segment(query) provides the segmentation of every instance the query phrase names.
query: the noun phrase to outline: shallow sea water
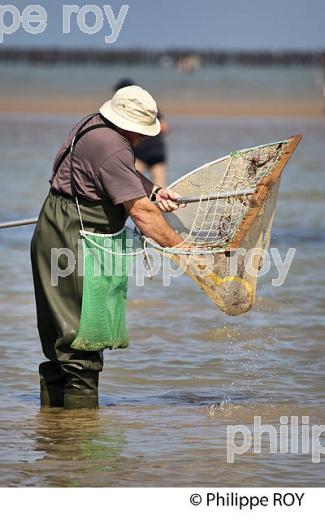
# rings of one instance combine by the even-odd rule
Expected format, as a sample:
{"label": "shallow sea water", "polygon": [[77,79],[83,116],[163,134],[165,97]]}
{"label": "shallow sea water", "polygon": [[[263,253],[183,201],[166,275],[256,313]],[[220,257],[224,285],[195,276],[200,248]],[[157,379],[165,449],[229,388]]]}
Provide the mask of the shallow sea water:
{"label": "shallow sea water", "polygon": [[[237,149],[285,138],[295,133],[304,133],[304,139],[283,174],[271,246],[279,248],[282,256],[290,246],[297,250],[284,286],[273,288],[271,280],[278,275],[274,265],[269,275],[259,281],[258,296],[255,308],[248,314],[234,318],[223,315],[186,276],[173,280],[170,287],[164,287],[159,275],[139,289],[130,278],[128,325],[131,344],[127,350],[105,353],[105,365],[100,384],[100,409],[95,411],[40,410],[37,368],[42,356],[36,326],[29,252],[32,227],[0,232],[0,313],[1,429],[0,438],[1,486],[271,486],[324,486],[324,459],[318,464],[312,464],[311,454],[269,453],[267,436],[263,437],[261,454],[254,453],[253,447],[227,464],[226,426],[240,424],[252,428],[254,415],[261,415],[263,424],[272,424],[279,430],[280,416],[310,416],[310,424],[325,424],[324,400],[325,276],[324,265],[325,121],[308,119],[210,119],[170,118],[173,130],[170,136],[170,181],[199,165]],[[37,214],[48,188],[47,182],[53,158],[64,136],[74,123],[74,118],[26,115],[21,118],[2,114],[0,118],[1,196],[0,221],[29,217]]]}

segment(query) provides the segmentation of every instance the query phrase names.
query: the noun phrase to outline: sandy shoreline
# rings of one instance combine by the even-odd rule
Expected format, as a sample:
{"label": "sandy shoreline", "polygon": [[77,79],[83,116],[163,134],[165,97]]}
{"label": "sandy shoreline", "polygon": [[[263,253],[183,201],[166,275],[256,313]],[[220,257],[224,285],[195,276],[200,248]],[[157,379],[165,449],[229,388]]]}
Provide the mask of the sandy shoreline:
{"label": "sandy shoreline", "polygon": [[[267,100],[254,100],[250,99],[235,101],[228,99],[216,102],[208,100],[200,100],[160,99],[160,105],[164,113],[171,115],[189,116],[198,117],[202,116],[221,117],[302,117],[321,118],[325,117],[324,107],[321,99],[311,100],[302,99],[286,100],[277,100],[273,99]],[[73,96],[69,95],[61,96],[37,95],[14,96],[7,93],[0,96],[0,112],[7,113],[38,113],[62,114],[75,113],[82,114],[95,112],[104,100],[96,96]]]}

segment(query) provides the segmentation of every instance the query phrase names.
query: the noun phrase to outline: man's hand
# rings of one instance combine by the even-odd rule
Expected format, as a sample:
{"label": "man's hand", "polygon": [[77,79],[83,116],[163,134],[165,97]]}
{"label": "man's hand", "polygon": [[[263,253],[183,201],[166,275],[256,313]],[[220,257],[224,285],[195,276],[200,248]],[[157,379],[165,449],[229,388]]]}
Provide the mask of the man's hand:
{"label": "man's hand", "polygon": [[184,203],[183,205],[175,204],[174,200],[175,201],[180,198],[180,195],[177,193],[168,188],[161,188],[157,194],[156,197],[157,204],[160,209],[165,212],[171,212],[178,209],[180,207],[185,207]]}

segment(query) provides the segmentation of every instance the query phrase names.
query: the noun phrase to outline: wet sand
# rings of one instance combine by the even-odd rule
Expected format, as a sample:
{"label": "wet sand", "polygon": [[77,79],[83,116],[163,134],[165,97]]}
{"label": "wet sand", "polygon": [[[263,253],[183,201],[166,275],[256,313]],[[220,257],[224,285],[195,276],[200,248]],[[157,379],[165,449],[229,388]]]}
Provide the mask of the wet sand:
{"label": "wet sand", "polygon": [[[253,99],[249,98],[238,100],[227,99],[207,100],[172,98],[161,98],[160,103],[164,113],[172,116],[249,117],[292,117],[325,118],[324,104],[321,99],[308,99],[304,98],[286,99]],[[14,113],[21,112],[25,113],[74,114],[94,113],[105,100],[101,95],[90,96],[76,95],[61,95],[51,96],[42,94],[14,95],[6,93],[0,96],[0,112],[7,113]]]}

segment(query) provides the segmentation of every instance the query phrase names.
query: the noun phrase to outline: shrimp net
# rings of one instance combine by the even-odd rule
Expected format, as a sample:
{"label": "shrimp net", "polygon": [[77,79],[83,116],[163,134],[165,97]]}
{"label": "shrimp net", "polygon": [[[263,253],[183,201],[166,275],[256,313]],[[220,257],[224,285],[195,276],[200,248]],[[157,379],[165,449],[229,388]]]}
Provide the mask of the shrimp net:
{"label": "shrimp net", "polygon": [[[211,252],[216,253],[225,251],[232,242],[250,210],[255,191],[262,181],[271,175],[289,143],[288,140],[231,153],[233,154],[205,165],[186,175],[170,186],[182,196],[197,196],[199,200],[190,204],[166,217],[170,224],[184,239],[184,251],[180,245],[176,248],[164,248],[165,252],[177,252],[177,254],[187,254]],[[216,198],[211,198],[211,194],[218,193],[238,192],[242,193],[246,190],[248,194]],[[158,249],[163,249],[156,243],[148,238],[149,243]]]}
{"label": "shrimp net", "polygon": [[[152,240],[146,238],[146,244],[169,256],[179,265],[185,265],[184,270],[222,311],[230,315],[241,314],[251,309],[255,301],[258,272],[263,266],[264,254],[269,245],[281,173],[284,167],[302,137],[294,136],[289,139],[235,152],[223,158],[204,165],[181,178],[170,186],[182,197],[194,197],[198,200],[166,216],[169,223],[182,237],[184,242],[172,248],[162,248]],[[244,251],[241,257],[237,254],[240,250]],[[195,267],[190,263],[193,258]]]}

